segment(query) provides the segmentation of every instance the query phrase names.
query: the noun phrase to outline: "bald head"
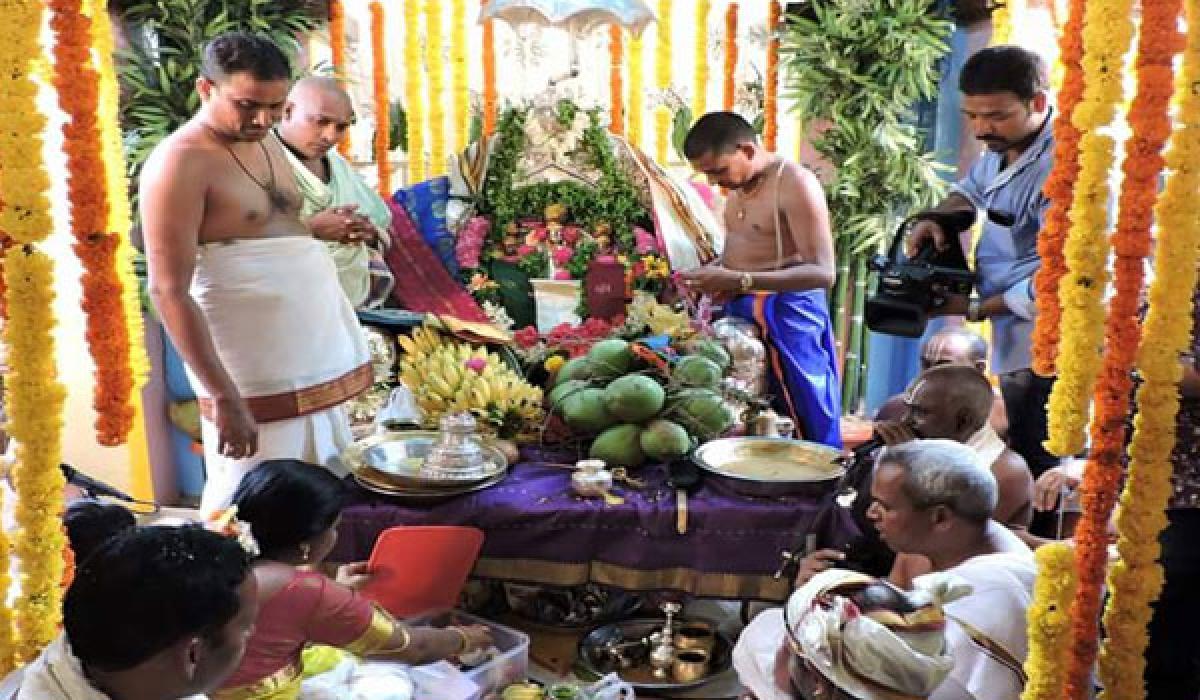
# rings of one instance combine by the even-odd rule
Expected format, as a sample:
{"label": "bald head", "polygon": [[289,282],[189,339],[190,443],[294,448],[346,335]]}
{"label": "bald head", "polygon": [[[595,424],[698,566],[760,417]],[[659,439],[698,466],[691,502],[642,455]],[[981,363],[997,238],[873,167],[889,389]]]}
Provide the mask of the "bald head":
{"label": "bald head", "polygon": [[945,438],[964,442],[987,424],[994,400],[993,388],[985,376],[971,366],[946,364],[930,368],[921,373],[913,383],[906,401],[909,408],[909,422],[922,438]]}
{"label": "bald head", "polygon": [[314,160],[322,158],[343,136],[354,120],[353,106],[348,94],[337,79],[326,76],[310,76],[295,82],[289,94],[278,130],[282,138],[290,147],[304,158]]}
{"label": "bald head", "polygon": [[980,372],[985,371],[989,347],[985,339],[977,333],[963,327],[955,327],[942,330],[930,337],[923,345],[921,351],[921,361],[923,369],[947,364],[973,366]]}

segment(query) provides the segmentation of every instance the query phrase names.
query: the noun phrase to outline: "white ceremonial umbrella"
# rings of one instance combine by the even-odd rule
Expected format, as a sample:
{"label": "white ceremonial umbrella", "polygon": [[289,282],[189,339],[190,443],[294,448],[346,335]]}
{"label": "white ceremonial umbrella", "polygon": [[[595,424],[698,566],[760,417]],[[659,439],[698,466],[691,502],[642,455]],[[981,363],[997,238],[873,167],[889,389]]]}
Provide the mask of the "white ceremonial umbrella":
{"label": "white ceremonial umbrella", "polygon": [[489,0],[481,9],[479,21],[497,19],[507,22],[515,28],[525,25],[560,28],[568,32],[569,69],[567,73],[549,81],[551,87],[568,78],[576,78],[580,74],[576,40],[601,26],[615,23],[628,28],[634,35],[640,35],[647,25],[657,18],[643,0]]}
{"label": "white ceremonial umbrella", "polygon": [[514,26],[529,23],[563,28],[575,35],[585,34],[602,25],[616,23],[627,28],[635,34],[640,34],[650,22],[655,20],[654,14],[643,0],[489,0],[481,10],[480,21],[491,19],[500,19]]}

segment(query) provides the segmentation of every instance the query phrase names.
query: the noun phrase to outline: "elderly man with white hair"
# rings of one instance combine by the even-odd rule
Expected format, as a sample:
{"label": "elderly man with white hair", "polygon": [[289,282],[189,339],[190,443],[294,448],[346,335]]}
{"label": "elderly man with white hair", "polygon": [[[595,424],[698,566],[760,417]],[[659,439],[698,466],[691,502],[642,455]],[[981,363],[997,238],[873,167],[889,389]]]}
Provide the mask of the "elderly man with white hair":
{"label": "elderly man with white hair", "polygon": [[[917,685],[883,692],[871,685],[861,692],[842,686],[848,697],[860,698],[931,697],[940,700],[1010,700],[1020,695],[1025,679],[1021,668],[1027,652],[1025,612],[1030,602],[1036,570],[1031,550],[1006,528],[990,517],[997,499],[996,481],[987,467],[980,464],[974,451],[958,442],[940,439],[915,441],[887,448],[880,457],[871,489],[872,502],[867,514],[885,542],[896,552],[922,555],[931,562],[934,573],[914,579],[914,591],[926,591],[946,614],[945,636],[947,655],[953,659],[952,667],[931,695],[919,693]],[[778,694],[778,665],[762,664],[762,650],[785,635],[778,612],[766,611],[747,628],[735,651],[735,665],[743,682],[764,700],[797,697],[796,692]],[[880,655],[864,646],[877,637],[859,639],[844,634],[839,643],[847,646],[838,654],[848,661]],[[794,594],[788,609],[814,585],[827,585],[827,571],[813,577]],[[855,618],[857,612],[847,609],[845,623]],[[788,614],[793,625],[802,609]],[[854,675],[865,675],[860,667]],[[811,654],[802,654],[811,663]]]}

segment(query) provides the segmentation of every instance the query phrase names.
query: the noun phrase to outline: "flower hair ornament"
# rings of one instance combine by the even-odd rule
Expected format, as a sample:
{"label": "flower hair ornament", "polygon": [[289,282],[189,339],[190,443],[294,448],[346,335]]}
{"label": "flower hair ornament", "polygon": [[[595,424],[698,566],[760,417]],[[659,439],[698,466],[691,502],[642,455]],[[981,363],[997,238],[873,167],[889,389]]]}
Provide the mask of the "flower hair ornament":
{"label": "flower hair ornament", "polygon": [[205,522],[205,527],[209,530],[233,539],[252,557],[257,557],[262,553],[252,533],[250,524],[237,519],[238,505],[233,505],[217,511],[208,516]]}

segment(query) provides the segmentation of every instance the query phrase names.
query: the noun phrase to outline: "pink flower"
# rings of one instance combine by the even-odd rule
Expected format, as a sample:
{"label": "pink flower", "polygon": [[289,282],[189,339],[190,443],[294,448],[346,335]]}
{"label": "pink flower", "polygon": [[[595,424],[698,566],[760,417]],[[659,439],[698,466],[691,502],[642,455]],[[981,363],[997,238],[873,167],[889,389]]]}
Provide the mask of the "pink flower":
{"label": "pink flower", "polygon": [[581,229],[575,226],[567,226],[562,229],[561,235],[564,242],[570,245],[574,245],[579,239],[581,235]]}
{"label": "pink flower", "polygon": [[552,254],[552,259],[556,265],[565,266],[571,259],[573,255],[573,251],[567,247],[563,246],[555,248]]}
{"label": "pink flower", "polygon": [[486,368],[487,364],[486,359],[475,357],[466,360],[464,364],[467,369],[480,373]]}
{"label": "pink flower", "polygon": [[525,240],[526,244],[532,246],[536,246],[545,241],[547,237],[547,232],[545,228],[537,228],[528,233]]}
{"label": "pink flower", "polygon": [[563,269],[559,269],[554,272],[553,279],[558,280],[571,280],[572,278],[571,273],[567,270]]}
{"label": "pink flower", "polygon": [[517,251],[518,256],[524,257],[532,254],[537,250],[532,245],[523,244],[518,246]]}
{"label": "pink flower", "polygon": [[531,325],[518,330],[513,335],[514,341],[520,348],[531,348],[539,342],[540,338],[536,327]]}
{"label": "pink flower", "polygon": [[484,243],[490,228],[490,223],[485,217],[474,217],[465,223],[460,231],[455,243],[455,256],[460,266],[467,268],[474,268],[479,266]]}
{"label": "pink flower", "polygon": [[635,240],[635,249],[638,254],[649,254],[658,252],[658,241],[654,234],[650,233],[639,227],[634,227],[633,231]]}

